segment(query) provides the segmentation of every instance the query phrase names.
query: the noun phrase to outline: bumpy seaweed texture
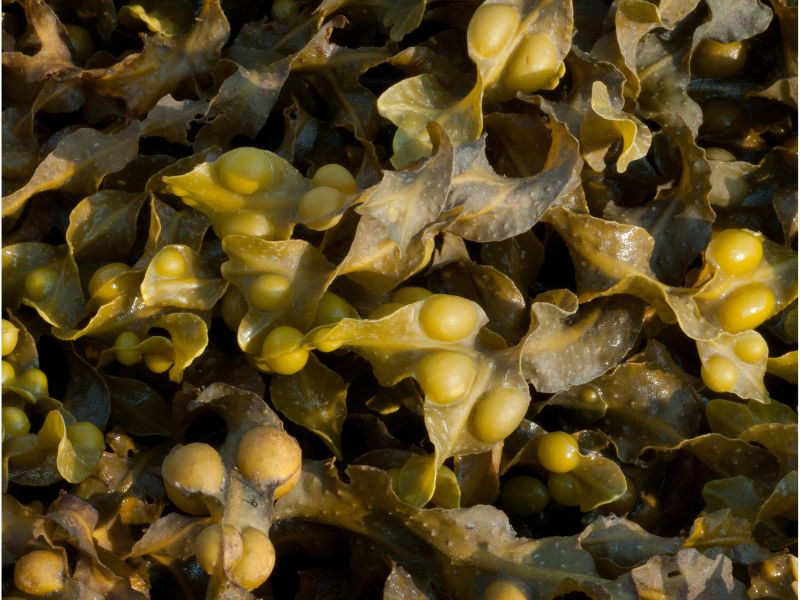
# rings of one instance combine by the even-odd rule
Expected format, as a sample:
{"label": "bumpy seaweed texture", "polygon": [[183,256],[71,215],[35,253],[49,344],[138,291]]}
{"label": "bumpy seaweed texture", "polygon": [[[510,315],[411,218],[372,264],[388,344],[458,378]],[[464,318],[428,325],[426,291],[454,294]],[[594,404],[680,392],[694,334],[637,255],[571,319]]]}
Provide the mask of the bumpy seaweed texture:
{"label": "bumpy seaweed texture", "polygon": [[795,598],[797,586],[797,6],[785,0],[486,0],[325,0],[318,2],[20,0],[3,5],[2,481],[4,594],[74,598],[523,598]]}

